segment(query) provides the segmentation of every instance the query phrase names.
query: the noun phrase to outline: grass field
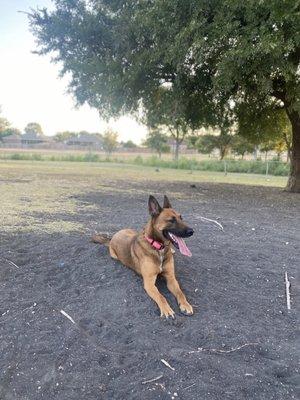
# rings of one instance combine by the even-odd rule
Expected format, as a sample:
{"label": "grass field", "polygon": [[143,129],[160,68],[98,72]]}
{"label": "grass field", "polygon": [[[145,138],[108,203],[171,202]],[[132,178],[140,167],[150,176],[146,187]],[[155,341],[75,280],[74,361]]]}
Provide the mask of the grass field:
{"label": "grass field", "polygon": [[[7,161],[0,161],[1,227],[5,230],[22,230],[45,229],[50,232],[55,231],[68,231],[82,228],[77,222],[48,220],[43,224],[34,217],[39,213],[52,214],[58,211],[71,213],[76,211],[73,196],[93,190],[104,189],[113,181],[138,181],[142,182],[153,181],[163,181],[168,182],[177,181],[200,186],[204,182],[226,183],[283,187],[286,183],[286,178],[270,176],[267,180],[263,175],[241,174],[236,173],[224,175],[224,173],[200,171],[189,172],[184,170],[164,169],[157,170],[151,167],[106,163],[97,164],[92,163],[49,162]],[[115,193],[119,190],[115,188]]]}
{"label": "grass field", "polygon": [[61,152],[47,151],[43,150],[39,152],[35,151],[31,152],[25,149],[20,151],[12,152],[10,148],[5,151],[0,149],[0,160],[11,161],[36,161],[97,163],[107,163],[133,165],[145,167],[166,168],[179,170],[196,171],[206,171],[226,173],[257,174],[268,176],[281,176],[288,177],[290,168],[290,164],[276,159],[267,160],[256,159],[258,160],[242,159],[233,157],[221,160],[215,157],[208,158],[208,156],[187,154],[183,155],[176,161],[170,158],[170,154],[160,158],[156,155],[149,153],[140,154],[136,153],[116,153],[109,155],[103,153],[83,152]]}

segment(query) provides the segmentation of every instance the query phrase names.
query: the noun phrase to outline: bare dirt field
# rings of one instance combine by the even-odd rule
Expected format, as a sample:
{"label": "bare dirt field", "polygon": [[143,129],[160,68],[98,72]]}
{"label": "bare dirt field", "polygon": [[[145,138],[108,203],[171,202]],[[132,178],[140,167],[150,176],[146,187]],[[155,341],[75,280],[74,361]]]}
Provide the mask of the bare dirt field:
{"label": "bare dirt field", "polygon": [[[300,196],[283,192],[281,188],[206,182],[207,175],[173,171],[156,172],[152,169],[134,167],[56,163],[2,162],[0,166],[0,215],[1,219],[0,248],[0,399],[7,400],[97,400],[165,399],[210,400],[277,400],[296,399],[300,395],[299,376],[299,347],[296,312],[299,290],[295,271],[299,266],[300,220]],[[163,281],[158,280],[158,286],[176,312],[176,320],[162,320],[154,303],[145,293],[140,278],[108,256],[107,249],[89,242],[93,231],[112,233],[124,227],[140,229],[147,220],[147,200],[150,193],[162,199],[164,192],[196,232],[187,242],[193,254],[191,259],[175,254],[177,277],[196,313],[191,318],[181,315],[175,301],[167,290]],[[292,310],[287,312],[284,277],[286,271],[291,282]],[[215,219],[225,227],[223,232],[217,226],[201,220],[200,216]]]}

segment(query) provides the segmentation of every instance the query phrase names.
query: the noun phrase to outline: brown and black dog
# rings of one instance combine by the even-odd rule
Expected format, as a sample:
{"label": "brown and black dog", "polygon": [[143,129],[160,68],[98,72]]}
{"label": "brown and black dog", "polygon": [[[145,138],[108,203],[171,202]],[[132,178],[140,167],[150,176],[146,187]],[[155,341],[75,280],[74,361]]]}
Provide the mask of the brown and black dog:
{"label": "brown and black dog", "polygon": [[171,245],[180,250],[183,255],[192,256],[183,239],[193,235],[194,231],[184,223],[180,214],[173,210],[167,196],[164,196],[164,203],[162,208],[154,197],[150,196],[148,201],[149,211],[151,218],[141,232],[130,229],[124,229],[114,234],[111,238],[101,235],[93,235],[92,241],[108,246],[111,257],[119,261],[126,266],[132,269],[137,273],[142,276],[145,290],[148,294],[157,304],[160,310],[161,316],[170,317],[174,317],[174,312],[163,295],[158,290],[155,284],[158,275],[161,274],[166,280],[168,289],[176,298],[182,314],[193,315],[193,308],[188,302],[184,294],[181,289],[175,276],[173,252]]}

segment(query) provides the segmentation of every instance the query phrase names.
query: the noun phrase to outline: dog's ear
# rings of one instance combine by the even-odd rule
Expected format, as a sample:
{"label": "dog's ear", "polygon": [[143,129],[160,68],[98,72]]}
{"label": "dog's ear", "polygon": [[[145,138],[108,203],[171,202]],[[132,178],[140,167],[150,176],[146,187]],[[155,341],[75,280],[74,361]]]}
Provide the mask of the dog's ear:
{"label": "dog's ear", "polygon": [[164,194],[164,199],[163,208],[172,208],[171,204],[167,196],[165,195]]}
{"label": "dog's ear", "polygon": [[158,202],[154,196],[150,195],[149,198],[148,202],[149,212],[152,217],[158,216],[162,210],[162,209]]}

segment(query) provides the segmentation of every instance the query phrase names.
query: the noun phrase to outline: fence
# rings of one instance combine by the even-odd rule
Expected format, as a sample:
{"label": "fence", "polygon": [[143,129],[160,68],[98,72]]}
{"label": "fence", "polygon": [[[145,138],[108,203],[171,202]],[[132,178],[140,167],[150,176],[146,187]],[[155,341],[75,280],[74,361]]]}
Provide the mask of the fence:
{"label": "fence", "polygon": [[288,176],[290,168],[289,163],[275,160],[268,160],[264,161],[260,160],[250,160],[252,161],[244,160],[202,160],[200,161],[193,159],[182,157],[177,161],[169,161],[155,157],[145,158],[138,156],[132,161],[136,164],[165,168],[186,169],[192,172],[197,170],[222,172],[226,175],[229,173],[246,173],[270,175],[283,176]]}
{"label": "fence", "polygon": [[108,156],[104,154],[88,152],[77,153],[49,152],[15,152],[11,153],[7,152],[0,152],[0,159],[13,160],[48,161],[88,162],[109,162],[140,165],[159,168],[166,168],[179,169],[192,171],[210,171],[221,172],[226,175],[229,173],[246,173],[281,176],[288,176],[290,168],[289,163],[275,160],[268,160],[264,161],[260,160],[236,160],[232,159],[220,160],[210,159],[202,160],[198,160],[194,158],[180,157],[178,161],[167,159],[161,159],[156,156],[144,156],[132,154],[115,154]]}

